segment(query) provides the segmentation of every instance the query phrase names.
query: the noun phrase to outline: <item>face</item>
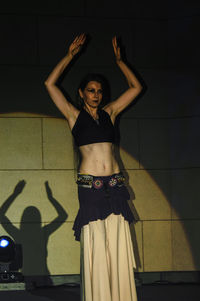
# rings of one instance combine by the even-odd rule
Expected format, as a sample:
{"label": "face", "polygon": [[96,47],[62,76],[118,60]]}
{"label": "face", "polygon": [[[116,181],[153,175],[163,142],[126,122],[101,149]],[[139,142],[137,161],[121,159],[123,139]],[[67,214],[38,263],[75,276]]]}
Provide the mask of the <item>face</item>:
{"label": "face", "polygon": [[102,87],[100,83],[95,81],[90,81],[82,92],[81,88],[80,90],[79,88],[79,93],[81,97],[81,99],[82,97],[86,106],[90,106],[92,108],[97,108],[101,102],[102,100]]}

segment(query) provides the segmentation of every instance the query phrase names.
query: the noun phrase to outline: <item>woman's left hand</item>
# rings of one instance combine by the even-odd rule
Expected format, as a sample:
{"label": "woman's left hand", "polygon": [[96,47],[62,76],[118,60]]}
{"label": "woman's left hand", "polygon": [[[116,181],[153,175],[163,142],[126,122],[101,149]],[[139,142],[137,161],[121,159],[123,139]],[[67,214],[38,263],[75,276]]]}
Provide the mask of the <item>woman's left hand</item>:
{"label": "woman's left hand", "polygon": [[121,60],[121,53],[120,48],[117,44],[117,40],[116,36],[112,38],[112,42],[115,55],[117,63],[118,62]]}

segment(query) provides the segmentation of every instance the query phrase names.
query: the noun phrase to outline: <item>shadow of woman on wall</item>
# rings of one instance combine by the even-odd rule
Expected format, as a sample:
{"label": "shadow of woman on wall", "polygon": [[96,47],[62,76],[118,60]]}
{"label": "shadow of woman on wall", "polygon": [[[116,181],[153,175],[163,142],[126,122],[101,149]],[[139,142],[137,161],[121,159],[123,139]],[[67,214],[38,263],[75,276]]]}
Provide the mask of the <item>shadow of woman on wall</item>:
{"label": "shadow of woman on wall", "polygon": [[[13,192],[3,204],[0,208],[0,221],[2,225],[9,235],[13,238],[15,242],[22,245],[23,255],[23,263],[22,272],[24,276],[50,275],[47,264],[47,258],[48,254],[47,249],[48,240],[51,234],[57,230],[67,219],[68,215],[62,207],[54,197],[47,181],[45,183],[46,190],[48,199],[53,206],[57,212],[57,216],[54,220],[47,224],[43,226],[42,225],[41,215],[39,210],[35,206],[30,206],[26,207],[22,215],[19,228],[15,226],[8,218],[6,215],[6,213],[15,200],[19,194],[21,194],[26,184],[25,180],[21,180],[15,187]],[[48,277],[47,284],[51,283],[50,277]]]}

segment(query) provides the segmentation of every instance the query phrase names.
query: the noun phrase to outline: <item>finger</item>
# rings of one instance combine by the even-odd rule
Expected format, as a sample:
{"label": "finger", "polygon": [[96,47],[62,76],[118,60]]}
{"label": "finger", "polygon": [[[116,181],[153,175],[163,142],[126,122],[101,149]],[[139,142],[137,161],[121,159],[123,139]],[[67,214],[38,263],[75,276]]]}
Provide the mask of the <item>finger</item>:
{"label": "finger", "polygon": [[116,49],[118,47],[116,35],[115,37],[115,41]]}
{"label": "finger", "polygon": [[116,47],[115,42],[115,38],[113,38],[112,41],[113,47],[115,52]]}
{"label": "finger", "polygon": [[78,36],[78,41],[82,40],[84,36],[84,33],[82,33],[82,34]]}
{"label": "finger", "polygon": [[117,54],[117,49],[116,45],[113,45],[113,47],[115,55]]}
{"label": "finger", "polygon": [[115,35],[114,42],[114,46],[117,51],[117,40]]}
{"label": "finger", "polygon": [[78,42],[79,44],[83,44],[85,40],[84,38],[80,39]]}
{"label": "finger", "polygon": [[85,36],[82,41],[82,44],[84,44],[86,39],[86,36]]}
{"label": "finger", "polygon": [[78,36],[77,36],[72,43],[73,44],[75,44],[77,42]]}
{"label": "finger", "polygon": [[114,40],[114,36],[112,39],[112,44],[114,48],[115,43]]}
{"label": "finger", "polygon": [[80,41],[82,43],[84,43],[86,39],[86,35],[84,34],[82,34],[80,38],[81,38]]}

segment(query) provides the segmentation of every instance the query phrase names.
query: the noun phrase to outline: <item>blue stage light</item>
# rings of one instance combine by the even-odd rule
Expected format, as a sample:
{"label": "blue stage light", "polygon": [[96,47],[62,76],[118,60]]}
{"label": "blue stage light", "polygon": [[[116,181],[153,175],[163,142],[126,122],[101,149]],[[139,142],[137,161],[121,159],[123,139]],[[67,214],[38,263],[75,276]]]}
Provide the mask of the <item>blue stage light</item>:
{"label": "blue stage light", "polygon": [[4,235],[5,236],[0,236],[0,283],[3,282],[13,282],[22,281],[23,279],[23,275],[19,272],[17,272],[20,267],[21,269],[22,265],[22,250],[21,245],[15,243],[13,239],[11,237]]}
{"label": "blue stage light", "polygon": [[9,241],[8,240],[3,238],[3,239],[0,240],[0,246],[1,248],[5,248],[9,245]]}
{"label": "blue stage light", "polygon": [[16,247],[15,243],[10,237],[6,236],[1,236],[0,239],[0,263],[10,263],[14,260],[16,251]]}

